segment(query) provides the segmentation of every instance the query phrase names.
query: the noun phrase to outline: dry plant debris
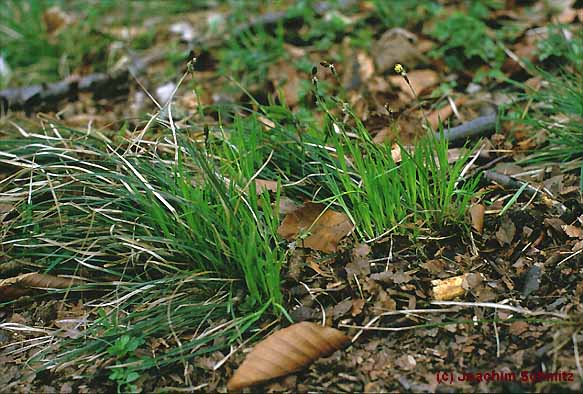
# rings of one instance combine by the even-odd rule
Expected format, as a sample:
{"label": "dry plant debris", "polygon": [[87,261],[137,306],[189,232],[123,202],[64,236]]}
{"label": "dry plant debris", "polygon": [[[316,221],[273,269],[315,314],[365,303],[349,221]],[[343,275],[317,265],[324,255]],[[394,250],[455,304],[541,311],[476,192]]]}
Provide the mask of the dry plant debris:
{"label": "dry plant debris", "polygon": [[340,331],[333,328],[323,326],[308,322],[301,322],[280,330],[258,343],[246,357],[244,361],[229,381],[227,388],[231,391],[236,391],[268,380],[295,372],[307,366],[314,361],[321,357],[325,357],[340,349],[349,342],[349,338]]}
{"label": "dry plant debris", "polygon": [[354,227],[351,221],[345,214],[328,209],[323,204],[306,203],[294,211],[287,214],[278,229],[278,233],[288,241],[292,242],[297,240],[300,246],[328,253],[335,253],[338,247],[338,243],[352,231]]}

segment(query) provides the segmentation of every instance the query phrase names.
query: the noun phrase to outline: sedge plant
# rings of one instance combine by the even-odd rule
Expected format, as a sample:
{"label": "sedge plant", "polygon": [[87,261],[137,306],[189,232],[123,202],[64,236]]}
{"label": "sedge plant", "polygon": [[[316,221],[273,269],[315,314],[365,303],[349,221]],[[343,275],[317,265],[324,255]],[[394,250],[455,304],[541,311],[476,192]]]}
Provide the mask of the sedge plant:
{"label": "sedge plant", "polygon": [[[98,292],[100,299],[88,304],[88,312],[80,324],[85,327],[64,343],[60,355],[47,358],[42,351],[36,356],[46,366],[88,363],[94,354],[103,354],[124,335],[151,341],[164,340],[175,345],[153,356],[141,357],[132,361],[132,371],[164,367],[218,349],[208,345],[217,341],[225,346],[237,340],[267,311],[276,316],[283,309],[279,273],[284,255],[276,237],[278,219],[269,194],[244,191],[238,186],[244,178],[228,180],[205,148],[181,139],[178,161],[171,160],[173,154],[145,150],[138,155],[123,154],[121,150],[76,131],[62,128],[58,137],[35,135],[26,144],[3,142],[2,158],[22,170],[3,182],[0,190],[14,205],[14,212],[2,226],[2,257],[24,262],[20,270],[71,275],[82,278],[86,284],[69,290]],[[233,167],[253,171],[245,156],[231,158]],[[120,372],[112,375],[118,383],[130,384],[135,374],[129,377]],[[192,339],[184,342],[185,335]]]}

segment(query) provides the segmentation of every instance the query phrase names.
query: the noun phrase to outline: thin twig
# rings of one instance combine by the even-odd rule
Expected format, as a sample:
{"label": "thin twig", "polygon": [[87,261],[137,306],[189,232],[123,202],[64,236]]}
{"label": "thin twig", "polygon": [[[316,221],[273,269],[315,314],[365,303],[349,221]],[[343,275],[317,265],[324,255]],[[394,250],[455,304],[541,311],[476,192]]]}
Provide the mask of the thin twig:
{"label": "thin twig", "polygon": [[563,319],[568,319],[569,315],[556,312],[544,311],[531,311],[527,309],[504,304],[488,302],[468,302],[446,301],[432,301],[431,304],[436,305],[452,306],[475,307],[483,307],[507,310],[517,313],[533,316],[545,316],[545,315],[557,317]]}
{"label": "thin twig", "polygon": [[[451,142],[478,136],[486,132],[491,132],[495,130],[497,119],[497,114],[492,114],[490,115],[482,116],[452,128],[446,129],[443,132],[443,136],[447,141]],[[436,132],[435,135],[438,140],[441,138],[440,132]]]}
{"label": "thin twig", "polygon": [[[532,186],[523,181],[516,179],[513,177],[490,170],[484,172],[485,178],[489,180],[497,183],[504,187],[519,189],[523,187],[525,192],[530,195],[536,194],[540,191],[540,187],[538,188]],[[550,199],[553,205],[562,213],[567,212],[567,207],[561,203],[555,200],[553,196],[551,195],[543,188],[548,199]]]}

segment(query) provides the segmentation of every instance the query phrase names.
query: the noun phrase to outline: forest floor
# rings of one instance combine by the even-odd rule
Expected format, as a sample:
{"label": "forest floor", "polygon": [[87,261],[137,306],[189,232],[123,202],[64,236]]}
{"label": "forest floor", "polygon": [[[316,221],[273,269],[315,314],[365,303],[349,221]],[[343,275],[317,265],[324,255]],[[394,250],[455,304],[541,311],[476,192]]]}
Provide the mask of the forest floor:
{"label": "forest floor", "polygon": [[[295,371],[284,351],[265,356],[265,374],[254,371],[252,392],[581,392],[583,383],[583,190],[583,1],[484,1],[199,1],[196,6],[167,1],[129,2],[8,0],[0,13],[0,299],[0,392],[227,392],[227,383],[257,342],[295,323],[309,321],[336,329],[348,338],[348,345]],[[290,331],[286,346],[308,346],[299,331]]]}

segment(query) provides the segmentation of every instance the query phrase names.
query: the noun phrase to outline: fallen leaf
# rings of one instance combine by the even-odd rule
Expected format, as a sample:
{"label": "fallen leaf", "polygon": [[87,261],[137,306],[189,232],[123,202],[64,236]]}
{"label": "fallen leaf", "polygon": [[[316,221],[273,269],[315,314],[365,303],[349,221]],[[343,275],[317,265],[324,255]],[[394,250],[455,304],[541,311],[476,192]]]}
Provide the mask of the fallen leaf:
{"label": "fallen leaf", "polygon": [[379,286],[377,289],[376,298],[373,308],[381,310],[393,311],[396,310],[396,302],[384,289]]}
{"label": "fallen leaf", "polygon": [[302,305],[295,308],[290,311],[290,316],[294,322],[299,322],[312,320],[316,320],[320,317],[320,313],[316,310],[306,306]]}
{"label": "fallen leaf", "polygon": [[546,226],[549,226],[559,233],[561,233],[564,231],[563,228],[565,225],[564,221],[559,218],[556,218],[552,217],[550,218],[545,218],[543,222]]}
{"label": "fallen leaf", "polygon": [[412,280],[412,277],[406,272],[398,271],[393,275],[392,279],[395,284],[407,283]]}
{"label": "fallen leaf", "polygon": [[379,273],[375,273],[370,275],[370,279],[383,284],[390,284],[394,283],[393,278],[395,274],[393,271],[383,271]]}
{"label": "fallen leaf", "polygon": [[309,267],[323,277],[328,277],[332,276],[328,273],[321,269],[320,264],[313,259],[308,259],[308,263]]}
{"label": "fallen leaf", "polygon": [[[576,238],[583,239],[583,230],[582,228],[571,225],[563,225],[561,226],[566,235],[572,238]],[[0,213],[1,215],[1,210]]]}
{"label": "fallen leaf", "polygon": [[[454,113],[452,105],[448,104],[441,108],[437,109],[433,111],[427,115],[427,120],[431,126],[433,130],[437,130],[439,126],[440,122],[446,126],[446,120]],[[465,102],[465,98],[460,97],[454,100],[454,104],[459,108]]]}
{"label": "fallen leaf", "polygon": [[31,289],[37,288],[46,289],[63,289],[83,283],[77,279],[65,278],[50,275],[35,273],[28,273],[5,279],[0,280],[0,300],[9,300],[14,299],[29,293]]}
{"label": "fallen leaf", "polygon": [[142,26],[118,26],[105,29],[103,31],[119,40],[127,41],[135,39],[140,35],[147,33],[148,29]]}
{"label": "fallen leaf", "polygon": [[364,386],[363,391],[365,394],[369,394],[383,392],[382,387],[380,382],[373,381],[366,383]]}
{"label": "fallen leaf", "polygon": [[479,234],[483,233],[485,206],[482,204],[475,204],[470,207],[470,213],[472,226]]}
{"label": "fallen leaf", "polygon": [[416,362],[415,358],[411,355],[403,355],[398,358],[395,361],[396,366],[406,371],[410,371],[414,369],[415,368],[417,363]]}
{"label": "fallen leaf", "polygon": [[359,52],[356,57],[359,64],[359,71],[360,79],[365,82],[369,80],[373,76],[375,72],[374,63],[373,59],[369,57],[365,52]]}
{"label": "fallen leaf", "polygon": [[337,320],[342,317],[344,316],[352,309],[353,303],[351,299],[346,299],[334,305],[332,309],[332,314],[333,320]]}
{"label": "fallen leaf", "polygon": [[397,164],[401,162],[402,158],[401,151],[401,147],[397,144],[396,143],[392,145],[391,150],[391,156],[395,164]]}
{"label": "fallen leaf", "polygon": [[4,219],[14,208],[14,207],[12,204],[0,203],[0,223],[2,223]]}
{"label": "fallen leaf", "polygon": [[264,130],[268,131],[276,127],[276,125],[272,120],[260,115],[260,116],[257,117],[258,121],[264,126]]}
{"label": "fallen leaf", "polygon": [[464,288],[467,292],[467,290],[471,290],[477,287],[483,282],[485,278],[484,277],[481,273],[469,273],[465,275],[462,281],[462,288]]}
{"label": "fallen leaf", "polygon": [[362,259],[366,259],[369,254],[371,253],[371,249],[369,245],[365,243],[360,243],[356,245],[355,245],[353,249],[352,253],[355,259],[357,258]]}
{"label": "fallen leaf", "polygon": [[403,64],[410,68],[412,68],[424,58],[420,51],[414,44],[416,40],[416,36],[412,33],[402,28],[395,28],[389,30],[384,33],[375,44],[373,49],[375,57],[375,61],[379,73],[381,74],[390,69],[397,63]]}
{"label": "fallen leaf", "polygon": [[502,246],[506,245],[510,245],[514,237],[516,232],[516,228],[513,222],[508,218],[504,217],[500,226],[496,234],[496,238],[500,244]]}
{"label": "fallen leaf", "polygon": [[196,36],[195,31],[193,27],[189,22],[185,21],[181,21],[171,24],[168,30],[172,33],[180,36],[183,42],[192,42]]}
{"label": "fallen leaf", "polygon": [[435,259],[433,260],[429,260],[424,263],[421,264],[421,267],[428,271],[432,274],[435,275],[444,272],[447,267],[447,265],[445,261],[439,259]]}
{"label": "fallen leaf", "polygon": [[355,275],[361,275],[368,276],[370,273],[370,263],[367,261],[369,260],[367,256],[370,254],[371,250],[370,246],[364,243],[359,243],[353,248],[351,261],[346,264],[344,268],[348,277],[352,277]]}
{"label": "fallen leaf", "polygon": [[278,182],[276,181],[271,180],[255,179],[256,191],[257,194],[261,194],[264,190],[267,190],[273,192],[277,192],[277,190]]}
{"label": "fallen leaf", "polygon": [[355,317],[361,314],[363,310],[364,306],[366,302],[364,299],[360,298],[352,300],[351,316]]}
{"label": "fallen leaf", "polygon": [[328,356],[345,345],[350,339],[340,331],[335,329],[308,322],[301,322],[278,331],[259,343],[246,357],[244,361],[228,382],[227,387],[229,391],[236,391],[274,378],[283,376],[300,370],[319,358]]}
{"label": "fallen leaf", "polygon": [[72,22],[72,17],[64,12],[61,8],[55,6],[49,8],[43,13],[42,18],[46,30],[49,35],[55,34],[61,29]]}
{"label": "fallen leaf", "polygon": [[522,334],[528,330],[529,326],[528,322],[522,321],[515,321],[510,325],[509,330],[510,334],[517,336],[518,336]]}
{"label": "fallen leaf", "polygon": [[562,24],[569,24],[573,22],[577,17],[578,15],[578,11],[570,7],[566,7],[560,14],[553,18],[553,22],[555,23]]}
{"label": "fallen leaf", "polygon": [[375,136],[374,135],[373,142],[374,142],[378,144],[382,144],[389,140],[390,140],[394,139],[396,132],[394,128],[390,127],[383,127],[383,128],[379,130]]}
{"label": "fallen leaf", "polygon": [[279,201],[279,213],[284,216],[296,210],[301,206],[293,200],[288,197],[284,196],[282,196]]}
{"label": "fallen leaf", "polygon": [[268,77],[273,83],[276,88],[276,90],[281,89],[283,98],[288,106],[293,107],[298,103],[300,98],[299,93],[303,79],[298,74],[297,68],[291,62],[285,61],[280,62],[272,65],[268,72]]}
{"label": "fallen leaf", "polygon": [[325,206],[321,204],[307,203],[298,209],[288,214],[284,219],[278,229],[278,234],[288,241],[295,241],[302,232],[306,232],[307,236],[302,240],[301,246],[327,253],[332,253],[336,252],[339,241],[346,236],[351,233],[354,227],[349,218],[345,214],[333,211],[329,209],[325,210]]}
{"label": "fallen leaf", "polygon": [[540,266],[534,264],[524,276],[524,285],[522,291],[523,297],[527,297],[531,294],[539,289],[542,271]]}

